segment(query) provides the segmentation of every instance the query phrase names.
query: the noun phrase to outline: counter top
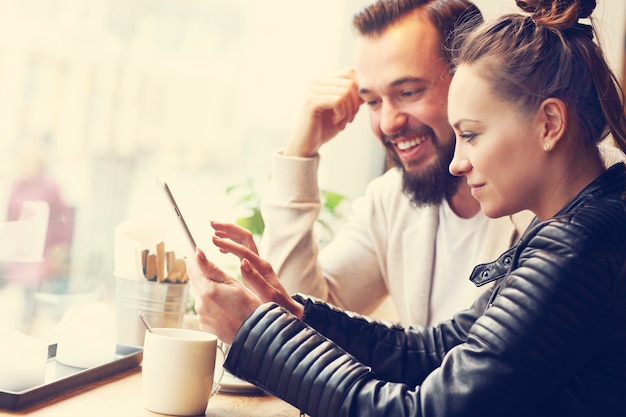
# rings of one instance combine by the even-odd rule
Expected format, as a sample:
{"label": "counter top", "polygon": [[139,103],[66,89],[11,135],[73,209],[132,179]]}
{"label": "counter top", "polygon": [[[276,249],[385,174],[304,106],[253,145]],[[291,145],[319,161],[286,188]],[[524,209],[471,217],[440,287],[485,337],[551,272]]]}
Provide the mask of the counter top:
{"label": "counter top", "polygon": [[[30,407],[16,411],[6,410],[0,410],[0,416],[80,417],[119,416],[129,417],[140,416],[160,416],[160,414],[149,411],[143,407],[141,393],[141,366],[133,368],[103,379],[80,388],[63,394],[58,397],[38,403]],[[275,397],[265,394],[258,394],[254,395],[219,393],[210,399],[205,416],[210,417],[296,417],[301,416],[299,410],[287,403]]]}

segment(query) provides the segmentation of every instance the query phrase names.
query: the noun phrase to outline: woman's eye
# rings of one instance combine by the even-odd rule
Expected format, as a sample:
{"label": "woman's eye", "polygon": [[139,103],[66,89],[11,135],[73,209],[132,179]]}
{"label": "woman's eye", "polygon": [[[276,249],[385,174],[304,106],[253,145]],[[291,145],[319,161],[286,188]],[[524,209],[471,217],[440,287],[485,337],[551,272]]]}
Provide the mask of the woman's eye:
{"label": "woman's eye", "polygon": [[472,132],[461,132],[459,135],[459,137],[467,141],[470,141],[474,139],[474,138],[478,135]]}

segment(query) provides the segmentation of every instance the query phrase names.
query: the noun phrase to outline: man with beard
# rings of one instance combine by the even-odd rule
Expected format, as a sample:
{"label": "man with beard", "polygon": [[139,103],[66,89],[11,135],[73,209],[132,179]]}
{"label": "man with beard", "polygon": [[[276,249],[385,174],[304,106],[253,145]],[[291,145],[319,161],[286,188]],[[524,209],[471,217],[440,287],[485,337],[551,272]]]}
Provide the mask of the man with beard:
{"label": "man with beard", "polygon": [[[274,154],[271,181],[261,207],[266,226],[261,243],[261,255],[270,262],[288,291],[305,293],[321,298],[347,310],[369,315],[390,295],[402,324],[432,325],[470,304],[485,287],[477,288],[467,278],[475,265],[492,260],[512,245],[531,219],[529,215],[491,220],[482,214],[465,181],[451,175],[448,169],[454,150],[455,138],[447,116],[447,96],[450,79],[447,38],[460,22],[481,16],[479,10],[466,0],[380,0],[354,16],[353,25],[358,31],[354,68],[310,84],[299,127],[283,149]],[[321,209],[317,181],[318,149],[350,124],[363,102],[369,109],[371,129],[381,141],[395,166],[369,184],[364,195],[354,202],[352,214],[333,240],[319,253],[312,227]]]}

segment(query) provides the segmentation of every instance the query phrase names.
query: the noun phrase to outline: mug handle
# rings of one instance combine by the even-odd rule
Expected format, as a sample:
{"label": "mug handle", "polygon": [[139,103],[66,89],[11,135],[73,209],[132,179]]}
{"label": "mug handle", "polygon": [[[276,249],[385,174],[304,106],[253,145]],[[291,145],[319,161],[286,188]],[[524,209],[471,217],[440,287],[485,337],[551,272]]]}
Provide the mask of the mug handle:
{"label": "mug handle", "polygon": [[218,340],[218,344],[216,350],[216,356],[213,386],[212,391],[209,397],[213,397],[218,392],[221,387],[219,384],[223,376],[225,371],[223,366],[225,361],[225,354],[220,342]]}

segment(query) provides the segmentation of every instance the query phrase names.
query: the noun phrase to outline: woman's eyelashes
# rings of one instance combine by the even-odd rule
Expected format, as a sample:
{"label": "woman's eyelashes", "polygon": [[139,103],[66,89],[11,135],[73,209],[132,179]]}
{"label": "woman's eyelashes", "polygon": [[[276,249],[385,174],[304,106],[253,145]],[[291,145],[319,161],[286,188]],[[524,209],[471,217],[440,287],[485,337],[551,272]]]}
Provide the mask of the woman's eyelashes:
{"label": "woman's eyelashes", "polygon": [[478,135],[477,133],[473,132],[465,131],[461,131],[457,136],[462,139],[468,142],[470,142],[475,139]]}

